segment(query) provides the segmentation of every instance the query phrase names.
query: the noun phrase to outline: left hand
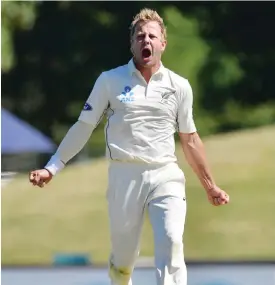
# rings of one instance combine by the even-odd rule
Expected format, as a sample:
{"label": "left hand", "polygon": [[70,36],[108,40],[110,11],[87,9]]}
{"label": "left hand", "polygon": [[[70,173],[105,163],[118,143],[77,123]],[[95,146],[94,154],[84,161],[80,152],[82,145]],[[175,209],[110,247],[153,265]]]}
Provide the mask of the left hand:
{"label": "left hand", "polygon": [[229,203],[229,195],[224,191],[217,186],[215,185],[212,189],[207,191],[207,193],[208,199],[211,204],[215,206],[225,205]]}

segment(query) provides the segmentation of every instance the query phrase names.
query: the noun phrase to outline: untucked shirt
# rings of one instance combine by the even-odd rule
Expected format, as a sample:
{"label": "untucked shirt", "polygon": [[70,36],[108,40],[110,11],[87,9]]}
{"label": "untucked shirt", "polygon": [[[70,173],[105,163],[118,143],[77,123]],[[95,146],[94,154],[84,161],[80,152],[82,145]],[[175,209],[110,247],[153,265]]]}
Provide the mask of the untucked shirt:
{"label": "untucked shirt", "polygon": [[174,133],[177,131],[184,133],[191,133],[196,131],[192,111],[193,99],[192,88],[187,80],[161,65],[160,69],[152,76],[148,84],[146,82],[139,71],[135,67],[132,59],[128,64],[102,73],[99,77],[80,115],[79,120],[96,126],[102,117],[102,114],[106,112],[108,120],[105,128],[106,146],[106,156],[112,160],[127,161],[134,160],[149,163],[159,163],[163,164],[176,161]]}
{"label": "untucked shirt", "polygon": [[[106,155],[110,160],[125,161],[129,162],[133,161],[146,163],[163,164],[176,161],[174,135],[176,131],[183,133],[191,133],[196,132],[196,128],[193,118],[193,96],[192,89],[187,79],[183,78],[162,65],[157,72],[153,75],[148,84],[135,66],[132,58],[128,64],[101,73],[96,82],[77,120],[90,126],[90,135],[92,131],[99,123],[105,114],[107,115],[107,122],[105,126]],[[78,137],[74,136],[67,136],[67,139],[78,141],[82,148],[88,139],[87,131],[88,127],[83,135],[78,131]],[[54,163],[56,167],[55,172],[59,169],[57,165],[61,165],[59,161],[66,163],[60,156],[62,149],[60,144],[59,150],[47,165],[49,167]],[[74,143],[69,144],[62,141],[63,146],[74,145],[71,155],[67,155],[65,160],[75,155],[76,149],[80,149]]]}

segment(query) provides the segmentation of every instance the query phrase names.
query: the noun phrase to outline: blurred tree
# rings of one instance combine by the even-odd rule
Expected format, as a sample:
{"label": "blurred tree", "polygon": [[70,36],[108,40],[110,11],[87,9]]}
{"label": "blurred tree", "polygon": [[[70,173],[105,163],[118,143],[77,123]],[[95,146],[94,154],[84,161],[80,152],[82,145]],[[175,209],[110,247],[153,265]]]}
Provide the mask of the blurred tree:
{"label": "blurred tree", "polygon": [[[273,82],[273,71],[275,67],[275,50],[272,48],[275,44],[275,39],[272,35],[271,27],[275,26],[275,20],[274,13],[275,3],[271,2],[261,3],[251,3],[248,10],[246,3],[238,2],[199,2],[194,5],[187,5],[183,2],[172,3],[183,11],[195,15],[200,25],[200,34],[211,48],[207,60],[199,73],[198,79],[203,87],[203,96],[200,96],[200,104],[203,109],[209,111],[209,116],[216,117],[220,124],[218,131],[228,130],[243,127],[253,126],[275,122],[274,110],[275,108],[275,88]],[[244,115],[245,114],[249,115],[251,112],[264,114],[261,120],[257,115],[254,120]],[[237,124],[233,114],[236,114],[235,108],[239,110],[240,117]],[[262,111],[256,111],[256,109],[262,109]]]}
{"label": "blurred tree", "polygon": [[1,41],[1,69],[5,71],[10,70],[15,63],[15,57],[13,43],[13,33],[16,29],[18,30],[22,29],[24,30],[32,28],[35,21],[36,12],[36,8],[39,2],[7,2],[1,1],[1,16],[2,20],[1,25],[1,34],[2,32]]}

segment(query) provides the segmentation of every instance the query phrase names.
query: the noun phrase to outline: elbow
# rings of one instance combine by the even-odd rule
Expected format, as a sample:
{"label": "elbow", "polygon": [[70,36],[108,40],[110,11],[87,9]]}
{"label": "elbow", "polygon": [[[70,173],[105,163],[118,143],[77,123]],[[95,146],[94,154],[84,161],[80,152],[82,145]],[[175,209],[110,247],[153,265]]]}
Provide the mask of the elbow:
{"label": "elbow", "polygon": [[194,134],[190,134],[181,136],[181,144],[184,151],[189,152],[193,152],[197,150],[202,150],[204,147],[202,142],[198,134],[196,133],[192,133]]}
{"label": "elbow", "polygon": [[192,140],[188,141],[185,143],[185,148],[193,150],[194,148],[195,150],[197,145],[196,141]]}

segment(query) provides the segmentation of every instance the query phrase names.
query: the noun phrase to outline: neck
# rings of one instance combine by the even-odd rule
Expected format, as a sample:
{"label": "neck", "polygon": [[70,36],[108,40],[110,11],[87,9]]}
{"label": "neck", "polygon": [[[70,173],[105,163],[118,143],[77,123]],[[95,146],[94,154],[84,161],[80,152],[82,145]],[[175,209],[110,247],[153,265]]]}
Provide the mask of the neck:
{"label": "neck", "polygon": [[138,70],[139,70],[141,74],[144,78],[147,83],[148,83],[153,74],[157,72],[161,65],[159,61],[157,64],[156,64],[152,66],[148,67],[141,66],[141,65],[135,62],[135,59],[134,62],[137,69]]}

